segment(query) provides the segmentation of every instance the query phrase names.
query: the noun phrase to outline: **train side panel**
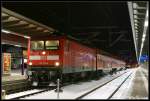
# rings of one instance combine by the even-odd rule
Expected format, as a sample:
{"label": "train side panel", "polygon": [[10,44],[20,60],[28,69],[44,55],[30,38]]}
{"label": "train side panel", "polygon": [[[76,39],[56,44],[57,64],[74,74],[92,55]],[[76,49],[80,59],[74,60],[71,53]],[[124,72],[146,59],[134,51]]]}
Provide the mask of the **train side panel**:
{"label": "train side panel", "polygon": [[95,57],[96,55],[95,50],[82,45],[74,41],[66,39],[64,47],[64,59],[63,72],[66,73],[80,72],[87,71],[94,71],[92,70],[96,69],[96,57]]}

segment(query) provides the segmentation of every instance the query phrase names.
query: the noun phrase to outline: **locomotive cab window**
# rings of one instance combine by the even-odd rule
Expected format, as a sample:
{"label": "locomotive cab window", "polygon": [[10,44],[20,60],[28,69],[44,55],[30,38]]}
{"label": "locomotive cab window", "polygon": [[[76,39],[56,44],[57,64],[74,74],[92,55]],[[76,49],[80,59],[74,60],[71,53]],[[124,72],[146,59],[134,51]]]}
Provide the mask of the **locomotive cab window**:
{"label": "locomotive cab window", "polygon": [[31,49],[34,50],[43,50],[44,48],[44,41],[31,41]]}
{"label": "locomotive cab window", "polygon": [[45,42],[45,45],[46,49],[50,50],[54,50],[59,49],[59,40],[49,40]]}

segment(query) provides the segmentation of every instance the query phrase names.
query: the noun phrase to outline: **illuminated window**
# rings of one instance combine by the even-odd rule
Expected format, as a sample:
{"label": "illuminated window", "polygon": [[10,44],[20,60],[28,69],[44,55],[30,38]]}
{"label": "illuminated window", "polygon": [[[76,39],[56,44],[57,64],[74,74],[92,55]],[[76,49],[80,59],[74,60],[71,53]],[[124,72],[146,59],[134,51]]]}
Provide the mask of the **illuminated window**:
{"label": "illuminated window", "polygon": [[31,41],[31,49],[34,50],[43,50],[44,48],[44,41]]}
{"label": "illuminated window", "polygon": [[48,42],[47,40],[45,44],[46,48],[47,49],[54,50],[59,48],[59,40],[49,40]]}

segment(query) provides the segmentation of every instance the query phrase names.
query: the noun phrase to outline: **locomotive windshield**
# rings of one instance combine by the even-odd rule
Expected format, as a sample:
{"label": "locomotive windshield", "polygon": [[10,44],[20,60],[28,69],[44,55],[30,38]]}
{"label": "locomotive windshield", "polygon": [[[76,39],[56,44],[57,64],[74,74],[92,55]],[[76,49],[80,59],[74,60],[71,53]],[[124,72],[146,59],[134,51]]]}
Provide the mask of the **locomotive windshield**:
{"label": "locomotive windshield", "polygon": [[45,45],[46,49],[53,50],[54,49],[58,49],[59,47],[59,40],[49,40],[45,42]]}
{"label": "locomotive windshield", "polygon": [[31,41],[31,49],[34,50],[43,50],[44,48],[44,41]]}

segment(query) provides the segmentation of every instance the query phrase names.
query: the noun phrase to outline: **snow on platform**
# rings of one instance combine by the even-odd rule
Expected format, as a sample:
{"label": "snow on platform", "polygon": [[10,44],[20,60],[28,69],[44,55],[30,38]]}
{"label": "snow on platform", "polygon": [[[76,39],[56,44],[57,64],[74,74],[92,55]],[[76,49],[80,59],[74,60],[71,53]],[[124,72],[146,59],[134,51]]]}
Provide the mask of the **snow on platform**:
{"label": "snow on platform", "polygon": [[116,79],[109,83],[98,89],[84,97],[81,99],[108,99],[110,95],[114,92],[125,79],[128,75],[129,77],[129,74],[132,72],[129,72]]}
{"label": "snow on platform", "polygon": [[148,71],[144,71],[146,70],[144,68],[140,66],[141,67],[135,68],[133,73],[129,78],[121,87],[111,99],[148,99],[148,81],[143,73],[143,72],[147,73],[148,76]]}
{"label": "snow on platform", "polygon": [[[124,72],[128,72],[127,71],[131,72],[133,70],[128,70],[124,71],[121,71],[114,75],[109,75],[104,77],[99,80],[92,80],[88,82],[84,82],[76,84],[72,84],[64,87],[62,88],[63,92],[59,93],[59,99],[75,99],[83,94],[84,94],[89,91],[99,86],[112,79],[113,78],[117,77],[118,76]],[[21,99],[58,99],[58,97],[57,93],[53,90],[50,91],[46,92],[45,92],[31,96],[23,98]]]}
{"label": "snow on platform", "polygon": [[38,92],[43,90],[33,89],[35,90],[30,90],[22,92],[10,94],[5,96],[5,99],[10,99],[15,98],[21,96],[22,96],[33,93]]}

